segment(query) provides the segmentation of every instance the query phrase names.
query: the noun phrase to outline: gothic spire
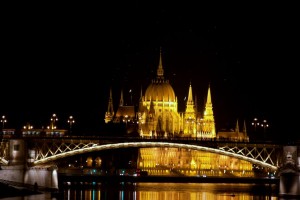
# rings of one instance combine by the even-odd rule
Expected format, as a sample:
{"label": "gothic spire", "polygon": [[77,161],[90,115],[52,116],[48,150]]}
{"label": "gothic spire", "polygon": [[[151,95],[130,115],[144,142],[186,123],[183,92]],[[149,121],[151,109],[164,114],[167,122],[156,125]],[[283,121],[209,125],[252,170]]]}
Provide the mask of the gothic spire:
{"label": "gothic spire", "polygon": [[212,137],[215,137],[216,134],[215,130],[214,117],[213,112],[213,108],[211,98],[211,93],[210,86],[209,84],[207,96],[207,100],[205,106],[204,116],[204,120],[208,120],[209,121],[213,124]]}
{"label": "gothic spire", "polygon": [[124,104],[123,94],[123,90],[121,90],[120,101],[119,106],[123,106]]}
{"label": "gothic spire", "polygon": [[211,98],[211,95],[210,84],[208,88],[207,98],[205,106],[205,110],[204,114],[206,118],[211,120],[214,121],[213,110]]}
{"label": "gothic spire", "polygon": [[246,125],[246,123],[244,119],[243,132],[245,136],[247,136]]}
{"label": "gothic spire", "polygon": [[111,121],[114,115],[113,105],[112,90],[110,87],[110,92],[108,104],[108,108],[106,113],[105,114],[105,123],[107,123]]}
{"label": "gothic spire", "polygon": [[237,119],[235,131],[237,133],[239,133],[239,126],[238,119]]}
{"label": "gothic spire", "polygon": [[140,99],[141,101],[143,96],[142,90],[142,86],[141,86]]}
{"label": "gothic spire", "polygon": [[112,113],[114,113],[113,108],[113,101],[112,94],[112,90],[110,87],[110,93],[108,105],[108,109],[107,112]]}
{"label": "gothic spire", "polygon": [[195,103],[193,103],[192,88],[191,83],[190,83],[188,95],[187,104],[191,105]]}
{"label": "gothic spire", "polygon": [[208,90],[208,91],[206,104],[212,104],[211,97],[210,84]]}
{"label": "gothic spire", "polygon": [[160,46],[160,54],[159,63],[157,71],[157,79],[164,79],[164,78],[163,75],[164,77],[164,72],[162,64],[162,49]]}

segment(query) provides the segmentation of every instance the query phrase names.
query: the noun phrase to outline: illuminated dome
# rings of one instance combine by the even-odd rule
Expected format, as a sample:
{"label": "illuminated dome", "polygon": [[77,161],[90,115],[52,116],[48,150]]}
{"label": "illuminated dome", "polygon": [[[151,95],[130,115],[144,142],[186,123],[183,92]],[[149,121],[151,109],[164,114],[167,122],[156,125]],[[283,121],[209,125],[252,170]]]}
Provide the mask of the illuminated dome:
{"label": "illuminated dome", "polygon": [[156,80],[153,80],[146,90],[145,95],[145,100],[148,101],[162,101],[175,102],[175,95],[174,91],[172,87],[167,80],[164,79],[164,72],[162,64],[161,50],[160,49],[160,54],[159,63],[157,71],[157,75]]}
{"label": "illuminated dome", "polygon": [[145,95],[145,100],[148,101],[152,100],[153,101],[157,101],[155,100],[161,101],[165,100],[163,101],[175,102],[175,95],[174,91],[172,87],[169,83],[168,81],[160,80],[155,80],[157,81],[152,81],[152,82],[148,87],[146,90]]}

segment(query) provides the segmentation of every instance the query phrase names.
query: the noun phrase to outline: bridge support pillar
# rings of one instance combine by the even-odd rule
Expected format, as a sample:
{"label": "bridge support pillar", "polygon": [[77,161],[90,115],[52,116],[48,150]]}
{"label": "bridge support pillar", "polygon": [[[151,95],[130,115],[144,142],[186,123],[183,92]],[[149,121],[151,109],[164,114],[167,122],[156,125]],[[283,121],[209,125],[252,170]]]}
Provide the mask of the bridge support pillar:
{"label": "bridge support pillar", "polygon": [[9,145],[9,165],[20,165],[24,164],[27,155],[26,154],[26,148],[24,142],[24,140],[20,139],[12,139],[14,140],[10,140]]}
{"label": "bridge support pillar", "polygon": [[0,175],[0,179],[9,182],[13,183],[17,183],[26,186],[33,186],[37,184],[38,187],[43,188],[57,190],[58,188],[58,175],[56,166],[49,166],[45,167],[43,166],[27,167],[23,165],[12,165],[10,166],[1,166]]}
{"label": "bridge support pillar", "polygon": [[38,187],[50,189],[58,189],[58,182],[57,167],[54,165],[28,167],[34,161],[35,151],[31,150],[28,150],[26,145],[22,139],[14,139],[9,141],[9,155],[8,164],[0,166],[0,179],[3,180],[14,183],[17,183],[25,186],[33,185],[31,186],[37,185]]}
{"label": "bridge support pillar", "polygon": [[279,192],[279,196],[285,197],[300,198],[300,172],[298,151],[297,146],[285,146],[283,149],[283,156],[284,160],[283,162],[284,164],[280,167],[279,171],[280,179]]}
{"label": "bridge support pillar", "polygon": [[298,173],[282,173],[280,177],[280,187],[279,185],[280,196],[289,197],[296,197],[300,198],[300,174]]}

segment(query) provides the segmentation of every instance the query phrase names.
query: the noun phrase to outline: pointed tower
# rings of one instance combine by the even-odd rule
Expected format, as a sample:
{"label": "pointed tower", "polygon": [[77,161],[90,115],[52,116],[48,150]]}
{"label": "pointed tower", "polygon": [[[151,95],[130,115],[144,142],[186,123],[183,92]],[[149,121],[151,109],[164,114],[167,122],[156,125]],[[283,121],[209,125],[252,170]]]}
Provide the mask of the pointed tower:
{"label": "pointed tower", "polygon": [[244,141],[249,141],[249,138],[247,134],[246,123],[245,119],[244,121],[243,128],[243,137]]}
{"label": "pointed tower", "polygon": [[189,88],[187,103],[186,106],[186,115],[191,115],[187,117],[192,117],[192,115],[194,119],[195,117],[195,110],[193,98],[192,93],[192,89],[191,82]]}
{"label": "pointed tower", "polygon": [[184,134],[187,134],[195,137],[196,131],[195,126],[196,128],[196,115],[194,101],[193,102],[192,88],[191,83],[190,83],[186,108],[184,119],[184,125],[185,123],[184,130]]}
{"label": "pointed tower", "polygon": [[124,90],[121,90],[120,99],[119,106],[123,106],[124,104],[123,91]]}
{"label": "pointed tower", "polygon": [[157,80],[164,80],[164,71],[162,63],[162,50],[160,47],[160,51],[159,64],[157,70]]}
{"label": "pointed tower", "polygon": [[205,132],[207,132],[209,137],[213,138],[216,137],[215,120],[214,122],[213,108],[211,98],[211,93],[210,86],[209,84],[207,98],[205,106],[204,116],[203,117],[205,125]]}
{"label": "pointed tower", "polygon": [[236,125],[234,133],[234,137],[235,139],[239,139],[240,138],[239,125],[238,119],[237,118]]}
{"label": "pointed tower", "polygon": [[108,122],[112,121],[114,114],[113,105],[112,90],[113,89],[110,89],[110,93],[109,97],[108,106],[107,112],[105,114],[105,123],[110,123]]}
{"label": "pointed tower", "polygon": [[239,123],[237,118],[237,120],[235,130],[236,133],[239,134]]}
{"label": "pointed tower", "polygon": [[143,99],[142,86],[141,88],[140,96],[139,103],[139,113],[141,113],[145,111],[145,107],[143,105]]}

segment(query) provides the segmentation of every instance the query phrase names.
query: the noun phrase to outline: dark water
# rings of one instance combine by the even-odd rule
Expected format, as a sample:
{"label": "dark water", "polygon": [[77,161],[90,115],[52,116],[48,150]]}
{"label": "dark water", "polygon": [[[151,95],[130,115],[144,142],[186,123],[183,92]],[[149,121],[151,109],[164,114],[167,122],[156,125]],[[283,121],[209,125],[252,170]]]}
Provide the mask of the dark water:
{"label": "dark water", "polygon": [[271,188],[273,186],[241,184],[222,184],[176,183],[138,183],[134,184],[128,183],[129,184],[123,183],[123,184],[111,186],[112,185],[102,185],[97,189],[87,189],[83,190],[72,188],[65,190],[64,197],[66,200],[69,196],[72,199],[100,199],[106,200],[110,199],[131,200],[136,200],[140,199],[145,200],[177,200],[181,199],[186,200],[192,200],[205,199],[209,200],[222,199],[242,199],[244,200],[256,198],[261,199],[276,199],[276,188]]}
{"label": "dark water", "polygon": [[89,183],[88,184],[74,185],[65,185],[60,194],[51,195],[50,193],[45,193],[40,195],[36,195],[8,198],[4,198],[4,200],[16,200],[20,199],[25,200],[56,200],[60,199],[73,200],[149,200],[223,200],[252,200],[256,199],[263,200],[282,200],[278,196],[278,189],[276,185],[266,185],[244,184],[200,183],[125,183],[113,184]]}

